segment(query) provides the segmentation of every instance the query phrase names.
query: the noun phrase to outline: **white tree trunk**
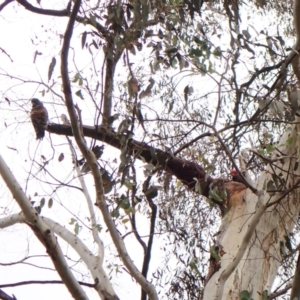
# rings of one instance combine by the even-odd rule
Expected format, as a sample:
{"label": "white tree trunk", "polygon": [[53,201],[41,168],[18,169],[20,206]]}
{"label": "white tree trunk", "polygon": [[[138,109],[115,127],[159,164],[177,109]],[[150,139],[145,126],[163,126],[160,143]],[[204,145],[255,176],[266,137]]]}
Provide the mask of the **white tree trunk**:
{"label": "white tree trunk", "polygon": [[[284,236],[288,236],[297,222],[299,211],[299,189],[295,189],[282,198],[283,193],[270,193],[266,192],[268,181],[273,179],[270,173],[282,174],[286,184],[286,189],[290,189],[295,185],[296,179],[300,174],[300,166],[298,162],[300,138],[299,139],[300,125],[298,124],[283,136],[279,145],[280,152],[275,152],[273,158],[286,156],[275,163],[278,168],[269,168],[268,172],[261,174],[256,187],[258,191],[256,194],[248,189],[240,193],[237,200],[223,220],[221,227],[221,231],[218,242],[221,256],[220,269],[214,273],[206,285],[203,300],[239,299],[239,294],[244,290],[249,291],[254,299],[259,299],[265,290],[270,291],[282,258],[280,251],[280,242],[285,242]],[[277,200],[281,200],[268,208],[267,205]],[[230,274],[227,280],[223,278],[225,273]],[[292,139],[293,143],[286,143],[287,139]],[[242,247],[246,245],[244,252]],[[258,217],[259,209],[261,213]],[[296,121],[300,121],[299,117]]]}

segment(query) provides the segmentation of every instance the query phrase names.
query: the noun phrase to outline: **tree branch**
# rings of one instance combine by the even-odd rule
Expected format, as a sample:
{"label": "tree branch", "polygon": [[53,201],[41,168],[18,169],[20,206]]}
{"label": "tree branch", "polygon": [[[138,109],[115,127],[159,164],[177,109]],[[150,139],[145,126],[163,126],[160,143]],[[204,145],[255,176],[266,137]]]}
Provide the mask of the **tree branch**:
{"label": "tree branch", "polygon": [[300,283],[299,285],[300,279],[300,252],[298,255],[298,258],[296,266],[295,274],[293,280],[291,292],[290,299],[300,299]]}
{"label": "tree branch", "polygon": [[[34,6],[27,1],[25,0],[15,0],[20,4],[26,9],[34,13],[36,13],[42,15],[52,16],[61,17],[70,17],[71,13],[68,7],[66,9],[60,10],[43,9]],[[93,23],[89,18],[85,18],[78,16],[76,16],[76,21],[85,25],[88,24],[92,26],[98,30],[102,35],[106,37],[109,36],[109,31],[99,23],[93,20]]]}
{"label": "tree branch", "polygon": [[153,285],[144,278],[140,271],[136,268],[127,251],[123,240],[121,239],[109,212],[104,196],[104,193],[101,174],[98,167],[96,158],[94,154],[86,145],[80,129],[74,105],[70,83],[68,67],[68,54],[76,17],[79,10],[81,1],[77,0],[75,4],[66,29],[64,37],[61,55],[61,72],[63,89],[66,104],[70,118],[73,133],[77,144],[82,154],[85,158],[91,169],[94,180],[96,192],[96,202],[102,213],[105,222],[111,235],[113,241],[124,264],[128,269],[130,273],[148,294],[150,300],[157,300],[158,298],[156,291]]}
{"label": "tree branch", "polygon": [[[153,147],[146,143],[131,139],[127,148],[130,153],[140,159],[142,157],[146,162],[161,166],[162,169],[169,171],[191,190],[194,190],[196,182],[195,178],[196,178],[201,188],[201,194],[207,198],[209,195],[210,184],[214,182],[213,178],[209,176],[206,177],[206,173],[202,167],[196,163],[176,157],[169,153]],[[121,149],[120,137],[117,136],[117,134],[103,126],[98,126],[97,128],[90,126],[83,126],[83,135],[103,142],[117,149]],[[48,132],[62,135],[73,136],[72,131],[70,126],[57,124],[52,123],[48,125]]]}
{"label": "tree branch", "polygon": [[25,216],[29,226],[30,226],[37,237],[40,241],[45,247],[58,273],[68,289],[74,298],[80,300],[86,300],[88,299],[85,293],[81,287],[78,283],[65,260],[61,249],[54,235],[51,231],[45,224],[39,216],[36,211],[31,204],[29,200],[26,196],[18,182],[9,169],[1,155],[0,158],[0,173],[3,179]]}

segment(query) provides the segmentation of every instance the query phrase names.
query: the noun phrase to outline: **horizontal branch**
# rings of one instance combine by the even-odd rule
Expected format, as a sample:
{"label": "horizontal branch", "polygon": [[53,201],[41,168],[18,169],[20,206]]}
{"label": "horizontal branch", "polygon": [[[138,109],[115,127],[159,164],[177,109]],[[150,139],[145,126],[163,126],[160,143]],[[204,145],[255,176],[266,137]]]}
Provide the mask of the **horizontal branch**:
{"label": "horizontal branch", "polygon": [[[20,286],[32,284],[64,284],[64,282],[60,280],[43,280],[45,281],[39,280],[30,280],[28,281],[22,281],[14,283],[4,284],[0,285],[0,288],[3,288]],[[83,286],[90,287],[94,288],[96,284],[94,282],[93,284],[80,281],[78,281],[79,284]]]}
{"label": "horizontal branch", "polygon": [[[67,9],[59,10],[45,9],[34,6],[32,4],[25,0],[17,0],[18,3],[23,6],[27,10],[37,14],[50,16],[61,17],[70,17],[71,13],[70,11],[70,7],[65,8]],[[103,36],[108,37],[110,36],[109,31],[98,22],[97,22],[93,20],[93,23],[89,18],[85,18],[78,16],[76,16],[76,21],[85,25],[88,24],[96,28]],[[68,7],[71,2],[71,0],[68,5]]]}
{"label": "horizontal branch", "polygon": [[[151,163],[155,166],[159,166],[165,170],[170,172],[185,185],[190,189],[194,191],[197,180],[200,185],[202,195],[208,197],[209,193],[210,184],[216,180],[209,176],[206,177],[206,173],[202,167],[196,163],[180,158],[173,156],[172,154],[153,147],[146,143],[131,139],[127,146],[128,152],[140,159],[143,158],[147,163]],[[113,147],[121,150],[122,147],[120,135],[110,130],[103,126],[99,126],[98,128],[90,126],[83,126],[83,133],[85,137],[89,137],[103,142]],[[60,135],[73,136],[71,126],[52,123],[48,125],[47,132],[54,133]]]}

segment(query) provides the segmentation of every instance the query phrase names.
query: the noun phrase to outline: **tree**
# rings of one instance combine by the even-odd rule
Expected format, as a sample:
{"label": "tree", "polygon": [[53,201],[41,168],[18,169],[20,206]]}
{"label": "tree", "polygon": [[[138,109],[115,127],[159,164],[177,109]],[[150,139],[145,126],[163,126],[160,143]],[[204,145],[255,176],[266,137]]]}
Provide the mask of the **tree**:
{"label": "tree", "polygon": [[[7,216],[0,219],[1,229],[19,223],[27,225],[44,247],[63,283],[74,299],[89,299],[84,286],[95,289],[101,299],[119,299],[123,296],[116,292],[112,270],[125,270],[141,288],[141,299],[271,299],[289,293],[292,299],[300,299],[298,255],[299,189],[299,70],[300,0],[294,3],[277,1],[267,4],[263,0],[245,4],[238,1],[129,1],[112,1],[105,3],[87,1],[61,2],[61,9],[44,8],[40,1],[34,5],[25,0],[9,1],[0,4],[1,12],[16,10],[16,15],[29,11],[25,18],[44,17],[35,21],[43,23],[48,18],[54,22],[66,21],[54,28],[49,23],[42,35],[37,28],[32,39],[36,69],[42,68],[38,79],[17,69],[16,74],[9,66],[16,65],[3,40],[2,55],[10,62],[0,75],[7,88],[2,89],[5,111],[18,108],[24,116],[29,99],[39,94],[48,110],[50,121],[46,130],[49,134],[42,142],[33,143],[34,135],[33,128],[26,126],[33,133],[26,136],[31,165],[23,164],[27,174],[23,185],[15,168],[13,176],[2,157],[0,161],[0,174],[21,211],[3,207]],[[71,220],[75,235],[50,213],[54,202]],[[154,270],[155,239],[163,243],[164,262]],[[142,264],[138,265],[135,251],[129,251],[128,236],[134,236],[137,247],[142,250]],[[17,151],[24,147],[10,128],[12,120],[5,124]],[[80,262],[80,267],[72,266],[65,245],[73,249],[72,257]],[[229,178],[232,167],[239,175],[238,182]],[[96,244],[95,255],[92,247],[83,242],[83,238]],[[74,273],[88,274],[84,283]],[[76,196],[73,203],[68,198],[71,189]],[[103,251],[112,240],[115,249]],[[84,196],[85,205],[78,202],[79,194]],[[110,255],[116,251],[117,257],[115,265]],[[45,59],[50,60],[45,74]],[[292,30],[291,10],[295,26]],[[40,42],[48,45],[40,50]],[[2,291],[6,300],[11,297]],[[33,194],[38,182],[38,192]]]}

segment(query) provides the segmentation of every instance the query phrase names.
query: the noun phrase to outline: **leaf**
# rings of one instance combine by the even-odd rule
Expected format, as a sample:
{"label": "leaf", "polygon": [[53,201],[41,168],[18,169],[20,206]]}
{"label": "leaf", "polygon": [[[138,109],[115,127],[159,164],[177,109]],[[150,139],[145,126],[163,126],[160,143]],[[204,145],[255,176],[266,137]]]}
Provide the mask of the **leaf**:
{"label": "leaf", "polygon": [[69,224],[71,225],[75,223],[76,221],[76,219],[72,218],[71,217]]}
{"label": "leaf", "polygon": [[79,231],[79,225],[76,221],[76,225],[75,223],[74,229],[75,235],[78,235]]}
{"label": "leaf", "polygon": [[42,198],[40,201],[40,207],[42,208],[45,204],[45,198]]}
{"label": "leaf", "polygon": [[60,163],[63,159],[64,161],[64,155],[65,154],[61,153],[58,158],[58,160]]}
{"label": "leaf", "polygon": [[266,290],[264,290],[261,297],[262,300],[268,300],[268,291]]}
{"label": "leaf", "polygon": [[219,57],[220,57],[222,53],[220,47],[218,47],[214,49],[213,54],[214,56]]}
{"label": "leaf", "polygon": [[194,56],[198,57],[203,56],[203,53],[201,49],[197,48],[198,49],[192,48],[190,52],[191,57],[192,56]]}
{"label": "leaf", "polygon": [[242,291],[239,295],[240,300],[252,300],[251,295],[247,290],[243,290],[245,291]]}
{"label": "leaf", "polygon": [[273,145],[269,144],[266,146],[266,151],[268,154],[273,152],[275,149],[275,147]]}
{"label": "leaf", "polygon": [[128,209],[130,207],[130,203],[128,198],[124,197],[124,198],[122,197],[118,202],[120,208],[124,209]]}
{"label": "leaf", "polygon": [[147,164],[143,166],[145,169],[152,171],[156,168],[155,167],[153,164]]}
{"label": "leaf", "polygon": [[186,103],[188,100],[188,96],[189,86],[188,84],[187,87],[186,85],[183,92],[185,101]]}
{"label": "leaf", "polygon": [[145,132],[146,132],[146,130],[144,126],[144,119],[143,115],[141,111],[141,103],[139,103],[141,102],[137,103],[136,108],[136,115],[138,120],[142,127]]}
{"label": "leaf", "polygon": [[117,208],[115,209],[111,212],[111,217],[116,218],[120,217],[119,216],[119,209]]}
{"label": "leaf", "polygon": [[56,64],[56,60],[55,57],[53,57],[48,69],[48,82],[51,78]]}
{"label": "leaf", "polygon": [[294,142],[294,138],[293,137],[289,137],[286,141],[286,145],[292,145]]}
{"label": "leaf", "polygon": [[282,257],[286,256],[287,252],[286,254],[286,248],[283,241],[280,241],[280,252],[281,256],[284,256]]}
{"label": "leaf", "polygon": [[290,252],[294,251],[293,250],[292,244],[289,236],[285,235],[284,237],[286,241],[285,244],[285,245]]}
{"label": "leaf", "polygon": [[82,35],[81,44],[83,50],[84,47],[86,42],[87,32],[85,31]]}
{"label": "leaf", "polygon": [[102,226],[100,224],[96,224],[98,225],[95,225],[95,227],[99,233],[100,232],[102,231]]}
{"label": "leaf", "polygon": [[84,100],[84,98],[82,94],[81,90],[79,90],[74,94],[77,96],[83,100]]}
{"label": "leaf", "polygon": [[250,32],[249,34],[248,30],[242,30],[242,32],[246,39],[249,40],[251,37]]}
{"label": "leaf", "polygon": [[96,17],[94,15],[90,15],[90,18],[89,19],[92,25],[96,28],[97,28],[97,26]]}
{"label": "leaf", "polygon": [[161,39],[165,38],[164,37],[164,35],[161,29],[159,29],[158,33],[158,37]]}
{"label": "leaf", "polygon": [[197,274],[201,276],[201,274],[198,268],[197,264],[197,260],[195,257],[189,264],[190,268],[196,272]]}
{"label": "leaf", "polygon": [[41,207],[39,206],[35,206],[34,208],[39,215],[41,212]]}
{"label": "leaf", "polygon": [[219,254],[219,248],[214,246],[213,246],[211,247],[210,248],[210,252],[212,256],[215,260],[220,261],[221,259],[220,255]]}
{"label": "leaf", "polygon": [[165,50],[165,51],[168,55],[177,53],[178,51],[179,50],[175,47],[170,47]]}
{"label": "leaf", "polygon": [[48,201],[48,208],[52,208],[53,204],[53,200],[51,197]]}

